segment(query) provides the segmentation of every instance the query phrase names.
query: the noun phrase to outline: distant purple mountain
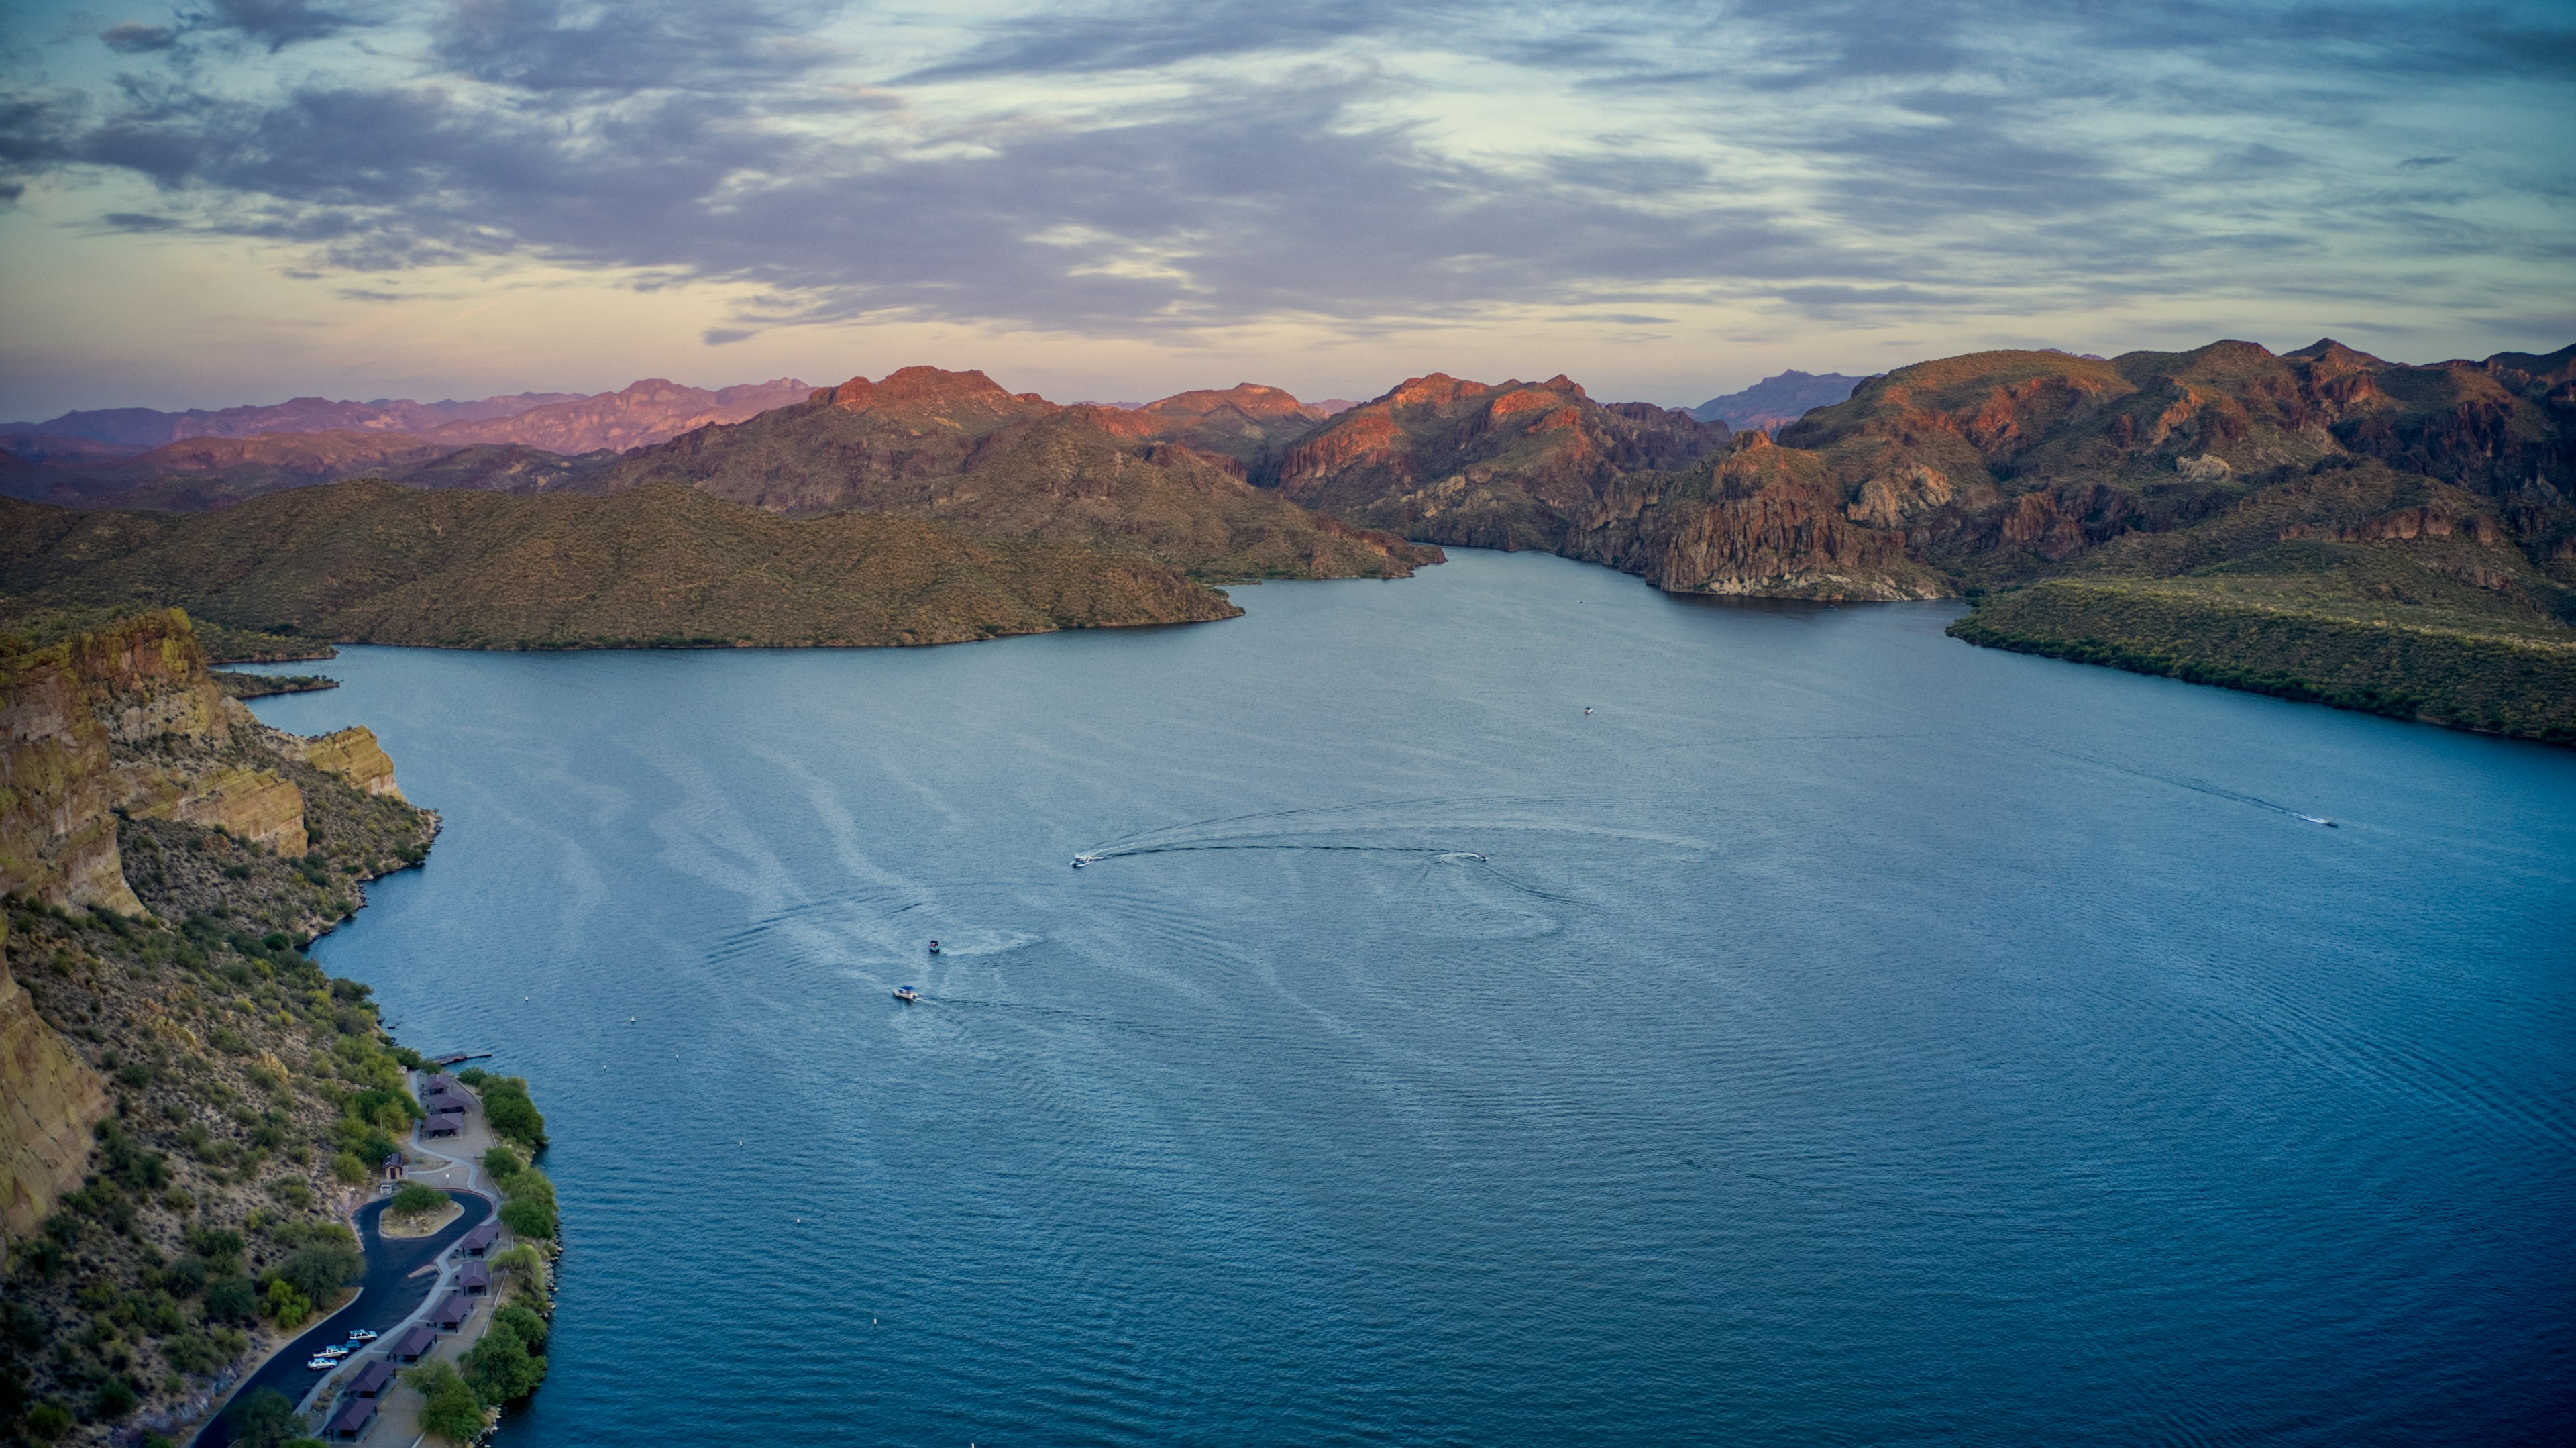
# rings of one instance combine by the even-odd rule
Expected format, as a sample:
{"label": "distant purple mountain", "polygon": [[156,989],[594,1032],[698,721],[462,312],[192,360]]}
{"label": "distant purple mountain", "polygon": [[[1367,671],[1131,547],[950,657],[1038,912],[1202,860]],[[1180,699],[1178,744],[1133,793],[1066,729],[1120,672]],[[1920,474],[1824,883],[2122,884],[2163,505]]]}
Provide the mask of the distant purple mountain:
{"label": "distant purple mountain", "polygon": [[1688,410],[1691,417],[1702,422],[1721,421],[1737,431],[1775,432],[1814,408],[1844,402],[1865,378],[1833,374],[1814,375],[1791,369],[1736,393],[1719,396]]}
{"label": "distant purple mountain", "polygon": [[245,438],[267,433],[372,432],[423,434],[453,424],[510,418],[542,406],[581,399],[585,394],[531,392],[466,401],[417,402],[406,399],[379,399],[368,402],[299,398],[280,404],[178,412],[136,407],[73,411],[43,422],[0,425],[0,435],[82,438],[141,450],[195,437]]}

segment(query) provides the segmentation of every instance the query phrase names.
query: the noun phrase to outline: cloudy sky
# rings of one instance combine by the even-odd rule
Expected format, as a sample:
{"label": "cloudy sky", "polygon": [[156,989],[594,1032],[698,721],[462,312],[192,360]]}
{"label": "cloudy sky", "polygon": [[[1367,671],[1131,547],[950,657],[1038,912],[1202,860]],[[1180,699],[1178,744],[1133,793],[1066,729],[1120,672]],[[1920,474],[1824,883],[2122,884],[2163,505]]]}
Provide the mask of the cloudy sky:
{"label": "cloudy sky", "polygon": [[1785,367],[1862,372],[1981,347],[2051,345],[2098,353],[2240,336],[2285,348],[2325,335],[2418,361],[2576,341],[2576,6],[2177,0],[1769,0],[1765,3],[1423,3],[1419,0],[1102,0],[1064,4],[214,0],[165,5],[15,0],[0,23],[0,419],[88,407],[603,389],[653,374],[708,386],[792,374],[820,383],[925,360],[1061,397],[1138,398],[1255,378],[1311,395],[1371,396],[1407,374],[1577,376],[1599,395],[1687,404]]}

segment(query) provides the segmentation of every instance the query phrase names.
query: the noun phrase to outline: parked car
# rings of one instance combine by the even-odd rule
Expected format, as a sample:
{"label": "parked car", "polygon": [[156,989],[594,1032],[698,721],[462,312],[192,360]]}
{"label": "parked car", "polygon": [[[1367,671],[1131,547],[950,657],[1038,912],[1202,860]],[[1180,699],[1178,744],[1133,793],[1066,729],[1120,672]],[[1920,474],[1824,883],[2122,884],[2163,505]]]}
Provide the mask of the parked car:
{"label": "parked car", "polygon": [[378,1339],[379,1334],[373,1330],[362,1328],[350,1330],[348,1340],[354,1343],[372,1342]]}
{"label": "parked car", "polygon": [[308,1360],[306,1364],[308,1369],[316,1371],[329,1371],[340,1365],[339,1360],[328,1356],[318,1355]]}
{"label": "parked car", "polygon": [[328,1345],[317,1350],[316,1356],[331,1359],[336,1361],[346,1358],[351,1351],[347,1346],[339,1345]]}

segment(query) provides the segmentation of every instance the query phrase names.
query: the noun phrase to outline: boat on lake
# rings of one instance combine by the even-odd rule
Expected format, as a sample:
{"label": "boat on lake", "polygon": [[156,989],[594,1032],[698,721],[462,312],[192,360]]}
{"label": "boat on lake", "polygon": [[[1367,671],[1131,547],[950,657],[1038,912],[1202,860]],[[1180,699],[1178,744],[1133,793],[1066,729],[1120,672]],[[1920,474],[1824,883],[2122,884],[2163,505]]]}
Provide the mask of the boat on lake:
{"label": "boat on lake", "polygon": [[908,1004],[916,1001],[920,998],[917,991],[913,986],[903,985],[895,988],[892,993],[895,999]]}

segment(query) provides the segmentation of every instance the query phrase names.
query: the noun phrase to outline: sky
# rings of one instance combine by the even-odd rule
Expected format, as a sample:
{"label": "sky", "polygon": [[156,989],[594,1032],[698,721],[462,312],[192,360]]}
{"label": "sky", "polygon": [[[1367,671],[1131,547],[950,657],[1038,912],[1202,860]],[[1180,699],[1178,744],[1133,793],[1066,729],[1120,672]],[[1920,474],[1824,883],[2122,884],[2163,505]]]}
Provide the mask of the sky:
{"label": "sky", "polygon": [[1862,373],[1983,348],[2045,345],[2106,354],[2240,337],[2285,350],[2327,335],[2401,361],[2556,348],[2576,340],[2576,4],[2232,0],[1767,0],[1763,3],[1422,3],[1418,0],[1150,0],[1070,4],[207,0],[171,5],[15,0],[0,11],[0,418],[36,419],[76,407],[604,390],[652,375],[708,387],[792,375],[820,385],[916,363],[966,368],[1057,398],[1137,399],[1248,380],[1359,399],[1431,370],[1487,380],[1569,374],[1601,398],[1687,405],[1786,368]]}

